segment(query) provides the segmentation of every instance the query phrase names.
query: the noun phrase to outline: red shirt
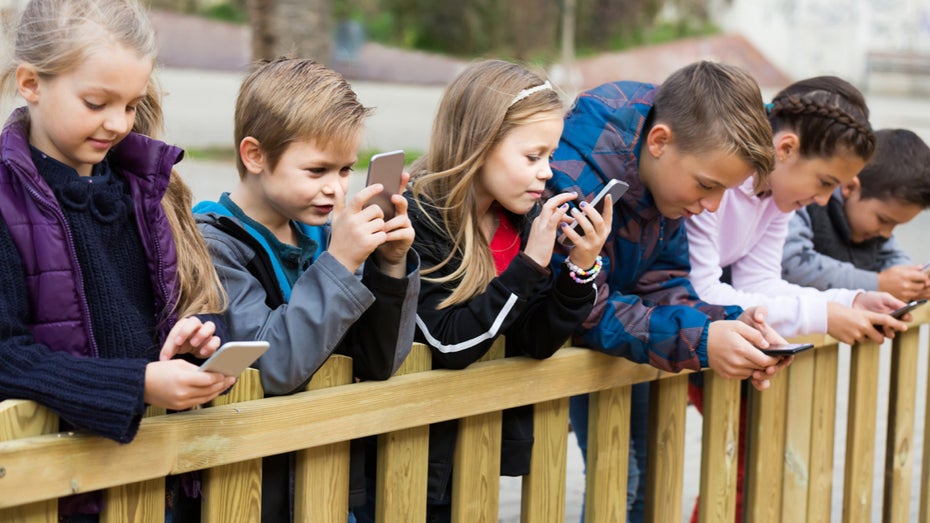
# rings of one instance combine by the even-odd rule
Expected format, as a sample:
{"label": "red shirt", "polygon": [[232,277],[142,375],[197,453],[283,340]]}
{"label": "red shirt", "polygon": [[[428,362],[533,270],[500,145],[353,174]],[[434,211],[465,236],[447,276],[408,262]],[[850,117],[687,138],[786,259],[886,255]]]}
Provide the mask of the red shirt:
{"label": "red shirt", "polygon": [[497,213],[499,224],[490,243],[490,248],[495,264],[497,274],[499,275],[508,267],[510,263],[520,252],[520,239],[519,234],[516,228],[509,219],[503,209],[498,208]]}

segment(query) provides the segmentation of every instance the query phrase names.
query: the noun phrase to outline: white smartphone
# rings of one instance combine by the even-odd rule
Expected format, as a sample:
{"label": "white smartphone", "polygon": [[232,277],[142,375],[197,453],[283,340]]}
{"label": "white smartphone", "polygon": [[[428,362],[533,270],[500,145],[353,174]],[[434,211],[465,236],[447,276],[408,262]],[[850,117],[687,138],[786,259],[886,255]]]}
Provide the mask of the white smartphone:
{"label": "white smartphone", "polygon": [[383,211],[385,221],[389,220],[395,216],[395,210],[394,205],[391,201],[391,197],[399,190],[404,167],[404,150],[397,150],[373,155],[369,165],[366,186],[378,183],[383,185],[383,190],[369,200],[369,204],[378,205]]}
{"label": "white smartphone", "polygon": [[[599,214],[603,213],[606,195],[610,195],[613,204],[617,203],[622,195],[629,189],[629,185],[625,182],[611,178],[597,195],[589,202]],[[574,244],[563,231],[558,238],[559,243],[565,246],[569,247]],[[586,233],[579,227],[577,221],[573,221],[569,227],[582,237]],[[575,205],[573,201],[569,205]]]}
{"label": "white smartphone", "polygon": [[216,372],[224,375],[236,377],[270,348],[267,341],[232,341],[223,344],[215,353],[200,366],[199,371],[205,371]]}

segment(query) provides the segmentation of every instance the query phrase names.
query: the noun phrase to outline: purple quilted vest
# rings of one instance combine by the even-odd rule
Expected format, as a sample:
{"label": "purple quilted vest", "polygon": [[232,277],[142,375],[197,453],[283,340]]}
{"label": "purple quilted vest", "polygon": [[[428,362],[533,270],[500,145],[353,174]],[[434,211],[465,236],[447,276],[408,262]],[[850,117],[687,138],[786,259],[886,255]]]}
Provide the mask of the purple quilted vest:
{"label": "purple quilted vest", "polygon": [[[54,194],[39,174],[32,161],[28,142],[29,122],[26,108],[20,108],[11,115],[0,135],[0,212],[22,257],[31,301],[32,333],[37,341],[57,351],[66,351],[75,355],[98,357],[99,353],[91,329],[88,305],[71,233]],[[180,149],[132,132],[110,152],[110,167],[128,180],[134,202],[137,227],[147,256],[157,310],[170,311],[177,299],[177,255],[171,230],[160,203],[167,187],[172,166],[180,160],[184,152]],[[159,322],[160,339],[164,340],[175,319],[172,315]]]}

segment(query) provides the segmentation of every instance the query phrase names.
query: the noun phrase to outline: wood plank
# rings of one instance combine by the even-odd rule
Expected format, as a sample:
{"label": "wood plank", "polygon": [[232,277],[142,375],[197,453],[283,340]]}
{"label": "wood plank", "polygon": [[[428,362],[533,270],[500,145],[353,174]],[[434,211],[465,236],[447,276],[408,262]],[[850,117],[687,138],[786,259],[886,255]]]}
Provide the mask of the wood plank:
{"label": "wood plank", "polygon": [[[451,511],[453,523],[490,523],[498,520],[502,413],[498,411],[486,413],[459,419],[452,474],[452,504]],[[488,361],[504,358],[504,339],[499,336],[481,361]]]}
{"label": "wood plank", "polygon": [[[0,401],[0,442],[12,440],[36,435],[53,433],[58,431],[59,423],[59,417],[50,410],[33,401],[21,400],[10,400]],[[4,509],[0,509],[0,521],[12,523],[54,523],[58,521],[58,499],[50,499]],[[0,460],[0,478],[6,477],[6,468]]]}
{"label": "wood plank", "polygon": [[[399,376],[383,382],[366,382],[285,396],[196,410],[143,420],[134,442],[125,446],[103,438],[82,435],[66,436],[55,435],[37,436],[0,443],[0,460],[7,472],[0,480],[0,489],[7,495],[0,498],[0,507],[69,495],[76,484],[78,491],[87,491],[342,441],[496,410],[672,376],[654,368],[585,349],[561,349],[553,357],[540,361],[517,357],[477,364],[459,371],[435,371]],[[487,383],[510,383],[507,395]]]}
{"label": "wood plank", "polygon": [[883,505],[883,523],[910,522],[910,509],[911,487],[913,476],[913,449],[915,436],[914,432],[917,384],[917,371],[919,347],[920,329],[914,327],[902,333],[898,333],[892,343],[887,434],[886,438],[884,500]]}
{"label": "wood plank", "polygon": [[[350,441],[344,441],[296,452],[295,460],[295,488],[294,515],[295,521],[310,521],[314,518],[324,521],[342,521],[348,518],[348,497],[349,483]],[[332,354],[315,373],[304,389],[308,391],[318,390],[353,383],[352,359],[345,356]]]}
{"label": "wood plank", "polygon": [[698,519],[699,523],[729,522],[734,521],[736,512],[736,491],[739,439],[740,381],[723,379],[712,371],[704,371],[702,447],[699,514]]}
{"label": "wood plank", "polygon": [[846,451],[843,508],[843,521],[869,521],[871,517],[871,505],[873,489],[873,477],[879,358],[880,345],[873,342],[856,344],[851,350]]}
{"label": "wood plank", "polygon": [[[429,442],[429,426],[419,426],[395,431],[378,436],[378,445],[376,491],[376,520],[380,523],[404,523],[414,521],[425,521],[426,515]],[[415,344],[396,375],[403,375],[427,371],[431,369],[431,355],[428,347],[419,343]]]}
{"label": "wood plank", "polygon": [[534,442],[529,474],[523,478],[521,497],[521,523],[527,523],[550,521],[562,521],[565,513],[566,485],[568,438],[568,426],[569,398],[563,398],[534,405]]}
{"label": "wood plank", "polygon": [[808,493],[810,486],[811,435],[813,430],[813,412],[814,382],[818,379],[815,373],[815,351],[810,351],[797,355],[787,370],[787,390],[785,426],[785,443],[781,514],[782,521],[805,521],[808,510]]}
{"label": "wood plank", "polygon": [[688,378],[685,374],[674,378],[652,383],[650,390],[650,416],[645,516],[645,521],[676,521],[681,519],[685,428]]}
{"label": "wood plank", "polygon": [[761,522],[781,523],[782,493],[782,484],[785,454],[785,422],[788,386],[787,372],[772,377],[770,389],[760,392],[750,388],[749,401],[749,421],[747,426],[746,465],[743,506],[745,521]]}
{"label": "wood plank", "polygon": [[[150,480],[113,487],[106,490],[103,510],[100,515],[100,523],[159,523],[165,521],[165,478],[157,478]],[[162,416],[167,413],[167,409],[148,405],[144,417]]]}
{"label": "wood plank", "polygon": [[603,522],[620,523],[627,521],[627,494],[630,442],[631,406],[632,388],[628,385],[589,394],[589,405],[587,459],[586,464],[585,523]]}
{"label": "wood plank", "polygon": [[810,442],[809,485],[807,496],[807,514],[804,520],[813,523],[827,523],[831,522],[833,473],[833,460],[835,444],[835,424],[838,366],[838,343],[833,343],[819,347],[813,351],[815,366],[811,403],[812,429]]}
{"label": "wood plank", "polygon": [[[209,468],[203,472],[203,501],[201,507],[202,520],[206,523],[246,523],[261,520],[262,459],[253,458]],[[246,369],[240,376],[230,392],[213,400],[210,408],[200,410],[206,411],[225,406],[235,408],[241,402],[263,398],[264,393],[260,381],[259,372],[255,369]]]}

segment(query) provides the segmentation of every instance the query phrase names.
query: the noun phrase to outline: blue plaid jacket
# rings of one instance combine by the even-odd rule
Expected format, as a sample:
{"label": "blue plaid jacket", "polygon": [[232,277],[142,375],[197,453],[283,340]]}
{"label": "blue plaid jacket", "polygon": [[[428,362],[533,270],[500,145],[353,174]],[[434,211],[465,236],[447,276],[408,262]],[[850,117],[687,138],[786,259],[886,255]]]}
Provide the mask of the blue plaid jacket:
{"label": "blue plaid jacket", "polygon": [[[687,279],[690,267],[685,226],[682,219],[667,219],[660,214],[651,195],[639,180],[638,167],[641,140],[656,92],[656,85],[632,82],[613,82],[582,93],[565,119],[564,130],[552,164],[554,174],[547,184],[550,194],[574,190],[590,200],[611,177],[629,183],[630,189],[614,206],[612,233],[603,247],[604,267],[597,280],[598,295],[594,309],[582,327],[583,343],[597,350],[669,371],[707,368],[707,333],[710,321],[736,318],[743,310],[737,306],[716,306],[701,301]],[[553,257],[553,271],[559,271],[567,254],[564,250]]]}

